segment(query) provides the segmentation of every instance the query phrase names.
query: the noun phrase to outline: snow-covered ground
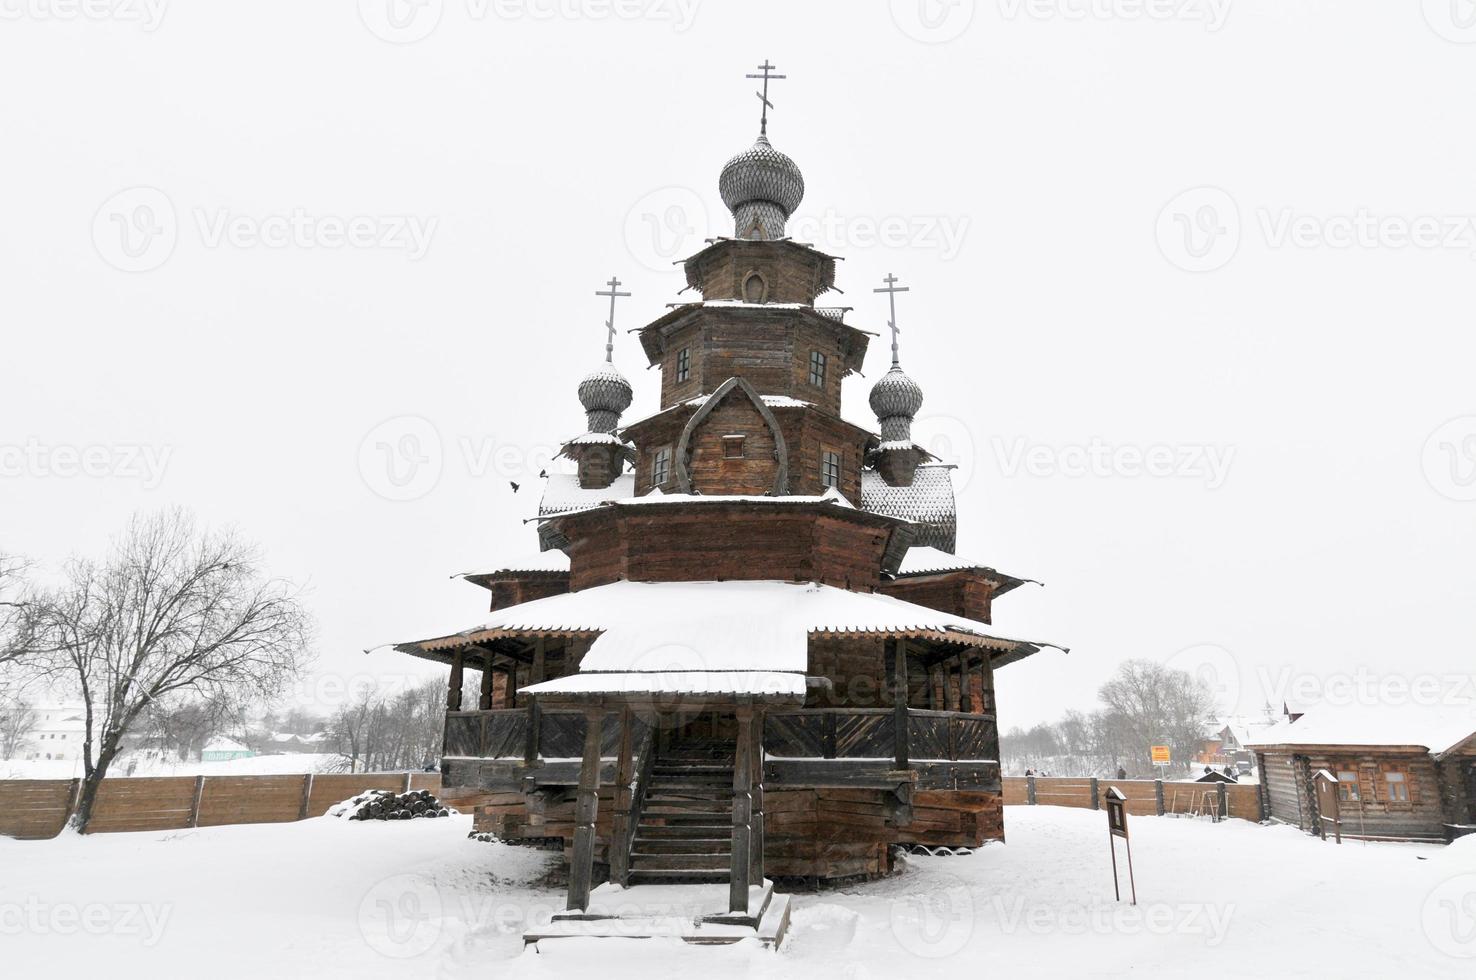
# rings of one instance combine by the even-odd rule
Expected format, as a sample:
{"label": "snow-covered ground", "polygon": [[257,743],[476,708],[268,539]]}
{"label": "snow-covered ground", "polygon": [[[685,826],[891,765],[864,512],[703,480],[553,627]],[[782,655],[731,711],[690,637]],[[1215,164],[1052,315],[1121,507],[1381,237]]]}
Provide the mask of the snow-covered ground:
{"label": "snow-covered ground", "polygon": [[1136,977],[1470,977],[1476,974],[1476,838],[1453,846],[1324,843],[1283,827],[1139,817],[1132,825],[1139,907],[1113,902],[1104,815],[1090,811],[1041,806],[1006,808],[1008,841],[965,857],[917,857],[895,878],[834,892],[797,895],[790,937],[778,955],[750,945],[704,949],[667,941],[561,940],[524,952],[519,938],[526,926],[562,906],[562,890],[543,883],[552,854],[467,840],[470,817],[382,824],[333,820],[23,842],[0,839],[0,940],[7,975],[143,977],[568,977],[750,976],[879,978],[942,975]]}
{"label": "snow-covered ground", "polygon": [[[121,756],[109,769],[108,778],[201,775],[269,775],[335,771],[346,764],[344,757],[335,753],[286,753],[212,762],[165,760],[138,754]],[[83,774],[81,760],[0,760],[0,779],[64,779],[81,778]],[[136,762],[131,773],[130,762]]]}

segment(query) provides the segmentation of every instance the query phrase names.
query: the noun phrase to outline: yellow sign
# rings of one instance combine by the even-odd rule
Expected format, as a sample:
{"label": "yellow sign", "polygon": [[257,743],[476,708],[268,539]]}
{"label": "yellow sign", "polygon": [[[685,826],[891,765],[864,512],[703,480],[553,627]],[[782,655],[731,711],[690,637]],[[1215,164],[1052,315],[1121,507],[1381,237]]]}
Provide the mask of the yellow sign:
{"label": "yellow sign", "polygon": [[1170,747],[1162,745],[1155,745],[1151,747],[1151,757],[1153,765],[1169,765],[1171,760]]}

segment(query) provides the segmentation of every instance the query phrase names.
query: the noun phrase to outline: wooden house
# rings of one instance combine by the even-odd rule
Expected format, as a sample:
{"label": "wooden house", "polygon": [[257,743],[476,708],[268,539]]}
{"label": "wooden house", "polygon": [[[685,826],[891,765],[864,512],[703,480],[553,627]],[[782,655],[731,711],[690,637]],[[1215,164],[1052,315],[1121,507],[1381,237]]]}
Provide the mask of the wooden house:
{"label": "wooden house", "polygon": [[1250,737],[1270,818],[1315,833],[1323,826],[1313,778],[1324,769],[1337,781],[1337,806],[1342,836],[1365,839],[1445,840],[1476,830],[1476,706],[1446,706],[1316,707]]}
{"label": "wooden house", "polygon": [[[726,882],[734,912],[748,909],[749,886],[770,879],[836,880],[886,873],[896,844],[971,846],[1004,837],[994,673],[1047,645],[1006,635],[992,627],[993,601],[1028,581],[955,554],[956,519],[951,470],[913,440],[910,427],[922,403],[922,388],[901,369],[894,332],[891,367],[869,391],[875,430],[842,417],[843,382],[860,371],[872,334],[846,321],[847,310],[816,305],[835,285],[835,258],[785,236],[785,223],[804,193],[799,168],[763,135],[722,169],[719,188],[736,224],[685,261],[686,283],[696,294],[638,330],[639,350],[660,375],[660,408],[649,417],[621,424],[633,391],[610,356],[577,385],[587,430],[563,445],[577,472],[548,476],[536,523],[542,553],[463,576],[490,592],[490,616],[472,627],[396,647],[451,668],[442,767],[444,785],[486,793],[475,827],[509,840],[561,842],[570,862],[570,909],[584,909],[593,882]],[[481,672],[477,704],[460,703],[465,671]]]}

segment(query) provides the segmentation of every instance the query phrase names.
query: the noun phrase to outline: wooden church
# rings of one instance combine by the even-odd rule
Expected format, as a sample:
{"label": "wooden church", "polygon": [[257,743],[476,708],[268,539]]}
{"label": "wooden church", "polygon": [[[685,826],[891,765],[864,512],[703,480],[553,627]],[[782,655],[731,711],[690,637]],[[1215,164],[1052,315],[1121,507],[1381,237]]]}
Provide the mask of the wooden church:
{"label": "wooden church", "polygon": [[[442,767],[444,785],[484,793],[474,827],[508,841],[562,842],[569,865],[569,910],[586,910],[594,884],[702,883],[725,888],[729,914],[756,923],[770,905],[771,881],[831,882],[887,873],[896,845],[972,846],[1004,837],[994,674],[1046,645],[1002,636],[991,627],[993,601],[1025,581],[955,553],[955,502],[950,470],[911,437],[923,390],[901,367],[896,339],[896,278],[886,280],[893,326],[891,367],[869,390],[874,429],[842,417],[843,381],[860,373],[871,334],[846,321],[847,309],[817,305],[835,286],[836,258],[785,234],[806,188],[799,167],[768,140],[767,63],[760,135],[722,168],[718,186],[734,227],[685,260],[686,283],[700,298],[678,304],[637,331],[643,356],[661,373],[660,411],[623,423],[633,389],[612,358],[618,281],[611,280],[606,360],[577,384],[588,428],[562,446],[577,473],[548,475],[536,522],[541,553],[465,577],[490,592],[490,616],[478,626],[395,648],[451,668]],[[460,703],[467,670],[481,672],[478,702]]]}

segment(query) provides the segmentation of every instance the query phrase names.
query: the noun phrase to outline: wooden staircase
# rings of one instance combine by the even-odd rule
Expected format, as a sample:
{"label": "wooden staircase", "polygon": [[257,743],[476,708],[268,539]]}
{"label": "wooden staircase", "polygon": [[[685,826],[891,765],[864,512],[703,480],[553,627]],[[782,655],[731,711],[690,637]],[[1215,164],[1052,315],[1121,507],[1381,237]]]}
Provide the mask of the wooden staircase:
{"label": "wooden staircase", "polygon": [[734,760],[732,744],[708,739],[686,739],[658,752],[649,775],[631,849],[630,878],[631,885],[663,883],[716,883],[729,881],[732,834],[732,787]]}

